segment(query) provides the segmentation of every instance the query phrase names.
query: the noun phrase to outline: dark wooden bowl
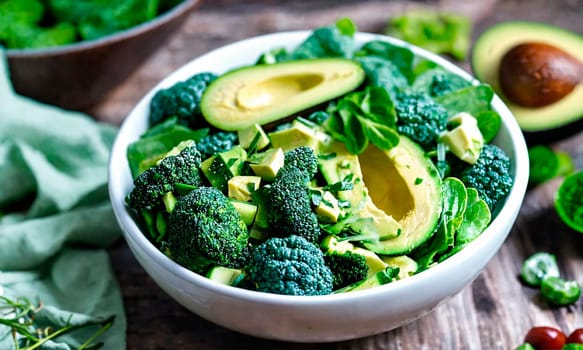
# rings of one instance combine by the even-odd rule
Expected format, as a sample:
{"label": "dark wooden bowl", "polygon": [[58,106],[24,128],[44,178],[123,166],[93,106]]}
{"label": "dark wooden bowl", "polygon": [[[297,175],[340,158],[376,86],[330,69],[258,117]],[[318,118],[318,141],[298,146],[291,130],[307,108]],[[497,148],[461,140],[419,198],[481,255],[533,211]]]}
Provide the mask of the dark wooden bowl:
{"label": "dark wooden bowl", "polygon": [[84,110],[101,101],[108,93],[127,78],[149,57],[166,42],[168,38],[180,28],[192,10],[200,6],[201,0],[186,0],[172,9],[152,20],[129,29],[97,40],[77,43],[56,48],[7,50],[6,53],[12,82],[16,92],[43,102],[69,109]]}

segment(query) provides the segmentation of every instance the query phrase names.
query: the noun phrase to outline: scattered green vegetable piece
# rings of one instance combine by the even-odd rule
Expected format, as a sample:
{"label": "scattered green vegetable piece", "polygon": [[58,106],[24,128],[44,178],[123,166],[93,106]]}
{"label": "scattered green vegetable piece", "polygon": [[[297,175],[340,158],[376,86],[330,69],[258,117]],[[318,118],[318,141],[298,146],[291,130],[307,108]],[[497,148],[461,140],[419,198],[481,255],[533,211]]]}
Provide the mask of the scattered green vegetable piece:
{"label": "scattered green vegetable piece", "polygon": [[533,287],[539,287],[543,279],[548,276],[558,277],[560,275],[558,266],[554,255],[544,252],[540,252],[532,255],[524,261],[521,270],[521,277],[524,282]]}
{"label": "scattered green vegetable piece", "polygon": [[579,171],[566,177],[556,192],[555,201],[555,207],[560,218],[571,228],[583,234],[583,171]]}
{"label": "scattered green vegetable piece", "polygon": [[556,151],[545,145],[537,145],[531,147],[528,151],[530,168],[529,179],[529,183],[532,185],[536,185],[547,181],[559,176],[567,175],[575,169],[570,155],[561,151]]}
{"label": "scattered green vegetable piece", "polygon": [[559,305],[561,306],[575,303],[579,298],[581,294],[581,288],[577,281],[566,281],[556,276],[550,276],[546,275],[541,282],[541,295],[551,303],[555,305]]}
{"label": "scattered green vegetable piece", "polygon": [[572,343],[568,343],[560,350],[583,350],[583,344]]}
{"label": "scattered green vegetable piece", "polygon": [[528,343],[524,343],[515,348],[515,350],[536,350],[533,346]]}
{"label": "scattered green vegetable piece", "polygon": [[465,60],[470,44],[470,38],[472,26],[469,18],[458,14],[423,11],[412,11],[400,16],[395,17],[390,20],[385,31],[386,34],[394,36],[431,51],[439,54],[443,53],[450,54],[456,59],[461,61]]}

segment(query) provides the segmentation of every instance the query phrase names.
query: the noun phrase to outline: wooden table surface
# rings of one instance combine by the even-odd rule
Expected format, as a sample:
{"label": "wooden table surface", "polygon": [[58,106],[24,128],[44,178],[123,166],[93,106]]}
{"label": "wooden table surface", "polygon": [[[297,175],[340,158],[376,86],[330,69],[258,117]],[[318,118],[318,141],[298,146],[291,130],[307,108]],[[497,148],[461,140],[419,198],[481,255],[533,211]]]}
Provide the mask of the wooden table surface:
{"label": "wooden table surface", "polygon": [[[583,282],[583,236],[565,227],[557,217],[552,206],[552,199],[560,178],[528,191],[519,216],[505,244],[480,276],[460,293],[425,316],[403,327],[383,334],[350,341],[327,344],[299,344],[270,341],[239,334],[213,324],[191,313],[168,297],[143,271],[123,241],[111,249],[111,257],[122,291],[128,320],[127,337],[128,349],[152,350],[165,349],[428,349],[512,349],[520,344],[528,329],[535,325],[551,325],[567,331],[583,326],[583,300],[570,307],[551,308],[541,299],[536,290],[523,286],[517,278],[522,261],[534,252],[547,251],[556,254],[565,277]],[[180,32],[164,47],[104,101],[87,112],[104,121],[119,124],[135,103],[154,85],[165,76],[188,61],[210,50],[231,42],[264,33],[300,29],[310,29],[331,23],[341,17],[350,16],[362,31],[381,32],[388,18],[413,7],[426,7],[460,12],[474,19],[474,38],[488,26],[506,20],[535,20],[554,24],[583,34],[583,0],[552,0],[450,0],[410,2],[398,1],[346,1],[306,0],[290,2],[262,0],[240,2],[233,0],[208,0],[201,8],[192,14]],[[583,169],[583,132],[551,145],[568,152],[574,157],[578,169]],[[468,62],[459,65],[469,71]]]}

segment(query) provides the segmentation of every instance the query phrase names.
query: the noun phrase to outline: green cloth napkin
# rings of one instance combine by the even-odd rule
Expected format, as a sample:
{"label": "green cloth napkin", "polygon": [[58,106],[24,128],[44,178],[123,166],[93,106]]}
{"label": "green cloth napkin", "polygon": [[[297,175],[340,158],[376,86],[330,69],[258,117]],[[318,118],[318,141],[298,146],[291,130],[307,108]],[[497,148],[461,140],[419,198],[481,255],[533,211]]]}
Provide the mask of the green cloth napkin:
{"label": "green cloth napkin", "polygon": [[[108,200],[107,185],[107,166],[110,148],[117,131],[115,127],[99,123],[85,115],[42,104],[15,94],[11,85],[4,53],[0,48],[0,295],[11,297],[26,297],[33,301],[41,300],[45,306],[39,318],[55,326],[64,325],[71,316],[70,322],[81,323],[115,315],[114,326],[96,340],[104,342],[104,349],[125,349],[125,335],[126,323],[120,290],[111,268],[106,249],[120,237],[120,230]],[[50,342],[40,349],[74,349],[84,342],[91,333],[81,330]],[[8,327],[0,325],[0,349],[14,349],[12,337]]]}

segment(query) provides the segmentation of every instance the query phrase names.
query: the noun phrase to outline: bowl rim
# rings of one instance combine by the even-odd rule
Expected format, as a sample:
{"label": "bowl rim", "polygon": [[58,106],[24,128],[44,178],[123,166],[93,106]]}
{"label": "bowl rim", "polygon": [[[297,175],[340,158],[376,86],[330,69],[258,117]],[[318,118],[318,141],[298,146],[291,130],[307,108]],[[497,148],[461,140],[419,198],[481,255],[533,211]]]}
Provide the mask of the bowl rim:
{"label": "bowl rim", "polygon": [[158,15],[154,18],[131,27],[93,40],[85,40],[58,46],[42,48],[6,49],[4,50],[8,58],[31,58],[51,56],[56,56],[80,52],[89,49],[106,45],[111,45],[139,35],[157,27],[161,26],[186,13],[200,6],[203,0],[183,0],[178,4],[163,13]]}
{"label": "bowl rim", "polygon": [[[357,302],[402,289],[414,291],[418,281],[434,279],[476,254],[488,240],[498,238],[500,244],[490,252],[485,262],[490,262],[510,232],[504,229],[508,222],[514,222],[526,193],[528,174],[528,163],[526,143],[523,135],[511,112],[498,95],[494,95],[492,106],[501,116],[503,126],[507,131],[510,140],[509,147],[513,152],[511,156],[511,165],[514,172],[514,183],[503,204],[499,206],[495,217],[484,232],[460,251],[435,266],[412,276],[395,282],[369,289],[347,293],[312,296],[303,296],[283,295],[254,291],[221,284],[196,273],[178,264],[165,255],[153,245],[131,217],[124,203],[125,194],[122,190],[121,177],[116,175],[114,156],[122,157],[128,167],[125,152],[128,144],[134,140],[129,139],[126,130],[133,119],[140,118],[139,107],[147,103],[156,91],[178,81],[178,77],[188,72],[192,74],[197,73],[190,67],[198,61],[212,56],[223,50],[231,50],[237,46],[249,46],[252,42],[264,40],[271,37],[280,38],[279,42],[287,43],[286,39],[293,39],[299,42],[310,34],[313,30],[299,30],[259,35],[222,46],[193,59],[168,75],[143,96],[130,112],[122,124],[112,149],[108,174],[110,199],[117,219],[127,240],[133,241],[152,261],[176,277],[189,283],[194,283],[210,292],[245,301],[283,305],[304,306],[308,307],[326,304],[341,304],[347,302]],[[371,40],[380,40],[411,49],[415,56],[431,60],[445,69],[466,79],[474,84],[480,83],[472,75],[446,59],[428,51],[392,37],[380,34],[359,32],[354,35],[357,46]],[[478,276],[483,268],[474,277]]]}

